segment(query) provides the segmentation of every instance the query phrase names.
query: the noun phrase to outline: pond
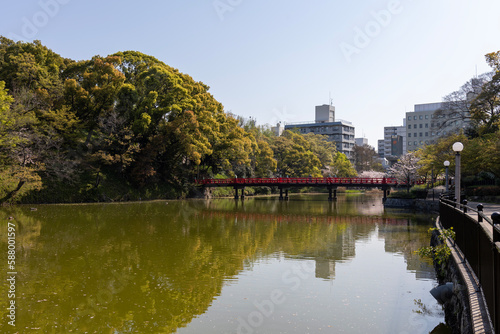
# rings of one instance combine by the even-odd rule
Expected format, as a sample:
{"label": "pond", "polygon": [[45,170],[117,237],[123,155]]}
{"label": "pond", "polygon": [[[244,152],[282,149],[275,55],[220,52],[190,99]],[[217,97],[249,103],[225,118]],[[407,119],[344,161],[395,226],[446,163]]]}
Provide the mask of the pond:
{"label": "pond", "polygon": [[429,292],[437,283],[432,265],[416,256],[413,251],[429,244],[428,228],[432,226],[434,216],[383,209],[381,196],[349,194],[340,196],[336,202],[329,202],[326,195],[292,195],[288,201],[280,201],[275,197],[247,198],[243,201],[230,199],[167,201],[109,204],[19,206],[1,209],[4,223],[0,236],[3,263],[7,264],[8,244],[7,225],[15,226],[16,257],[15,268],[4,267],[4,275],[15,271],[15,326],[8,325],[9,284],[4,284],[0,295],[2,319],[1,332],[37,333],[429,333],[444,322],[444,313]]}

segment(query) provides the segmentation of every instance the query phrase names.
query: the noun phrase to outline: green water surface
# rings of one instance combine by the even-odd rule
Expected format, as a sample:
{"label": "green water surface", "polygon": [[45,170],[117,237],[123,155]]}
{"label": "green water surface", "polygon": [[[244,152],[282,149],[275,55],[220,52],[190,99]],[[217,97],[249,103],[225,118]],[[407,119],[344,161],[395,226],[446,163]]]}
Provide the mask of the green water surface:
{"label": "green water surface", "polygon": [[[18,206],[1,209],[2,228],[0,232],[1,267],[4,283],[0,292],[1,314],[0,332],[38,333],[429,333],[444,320],[443,311],[428,292],[436,283],[433,267],[412,252],[429,244],[428,230],[433,220],[432,216],[384,210],[380,196],[344,195],[335,202],[327,202],[327,195],[294,195],[287,201],[279,201],[276,197],[246,198],[244,202],[230,199],[144,202],[138,203],[112,204]],[[8,267],[8,224],[15,226],[16,258],[14,270]],[[8,272],[15,272],[15,299],[9,296]],[[15,326],[9,325],[9,302],[15,300]]]}

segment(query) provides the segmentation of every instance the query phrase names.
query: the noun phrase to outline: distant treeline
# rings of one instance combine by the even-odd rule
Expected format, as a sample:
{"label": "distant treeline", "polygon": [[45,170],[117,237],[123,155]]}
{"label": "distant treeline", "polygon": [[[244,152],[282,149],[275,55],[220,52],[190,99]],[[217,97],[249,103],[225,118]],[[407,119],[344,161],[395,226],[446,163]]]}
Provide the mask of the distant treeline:
{"label": "distant treeline", "polygon": [[96,56],[89,60],[76,61],[59,56],[36,40],[32,43],[16,42],[0,36],[0,203],[13,202],[35,203],[110,201],[185,197],[195,194],[194,182],[197,178],[220,177],[320,176],[324,174],[342,176],[354,176],[356,172],[346,156],[336,151],[334,143],[327,141],[324,136],[286,131],[278,138],[268,128],[224,112],[224,108],[209,92],[208,86],[150,56],[134,51],[120,52],[106,57]]}

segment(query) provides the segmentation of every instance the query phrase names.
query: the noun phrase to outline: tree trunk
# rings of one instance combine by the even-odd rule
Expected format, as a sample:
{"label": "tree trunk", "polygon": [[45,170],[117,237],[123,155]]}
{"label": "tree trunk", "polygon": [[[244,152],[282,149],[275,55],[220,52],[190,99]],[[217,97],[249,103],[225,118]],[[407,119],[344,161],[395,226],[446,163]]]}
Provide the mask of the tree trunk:
{"label": "tree trunk", "polygon": [[22,180],[20,180],[16,188],[17,189],[15,189],[7,194],[4,198],[0,199],[0,202],[3,203],[7,202],[9,200],[14,197],[17,192],[22,188],[26,181]]}

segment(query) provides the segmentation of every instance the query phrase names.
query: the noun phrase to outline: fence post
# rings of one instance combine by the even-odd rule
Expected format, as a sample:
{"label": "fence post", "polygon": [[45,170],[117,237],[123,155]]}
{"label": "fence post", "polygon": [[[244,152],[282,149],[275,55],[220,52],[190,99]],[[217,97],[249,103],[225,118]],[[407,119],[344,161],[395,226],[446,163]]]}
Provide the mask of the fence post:
{"label": "fence post", "polygon": [[493,242],[500,242],[500,232],[497,230],[500,229],[500,214],[499,212],[495,212],[493,213],[492,213],[491,217],[493,224]]}
{"label": "fence post", "polygon": [[482,204],[481,203],[477,205],[478,214],[478,218],[477,221],[479,222],[483,222],[482,211],[483,213],[483,208],[484,208]]}
{"label": "fence post", "polygon": [[463,208],[463,212],[466,213],[467,213],[467,204],[468,202],[465,198],[462,202],[464,206]]}

